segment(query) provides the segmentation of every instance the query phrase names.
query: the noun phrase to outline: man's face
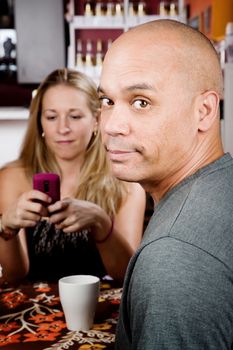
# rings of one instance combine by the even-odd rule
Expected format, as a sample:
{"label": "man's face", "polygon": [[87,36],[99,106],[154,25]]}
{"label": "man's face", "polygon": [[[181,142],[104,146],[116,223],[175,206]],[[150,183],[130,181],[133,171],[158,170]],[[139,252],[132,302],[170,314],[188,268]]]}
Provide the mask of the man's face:
{"label": "man's face", "polygon": [[115,176],[126,181],[134,181],[143,184],[157,183],[174,174],[181,169],[194,150],[197,140],[198,125],[194,117],[194,108],[185,84],[185,77],[181,73],[170,49],[166,44],[160,43],[144,50],[136,50],[136,44],[126,42],[122,48],[122,43],[109,52],[104,62],[100,84],[99,93],[102,102],[101,117],[101,128],[103,141]]}

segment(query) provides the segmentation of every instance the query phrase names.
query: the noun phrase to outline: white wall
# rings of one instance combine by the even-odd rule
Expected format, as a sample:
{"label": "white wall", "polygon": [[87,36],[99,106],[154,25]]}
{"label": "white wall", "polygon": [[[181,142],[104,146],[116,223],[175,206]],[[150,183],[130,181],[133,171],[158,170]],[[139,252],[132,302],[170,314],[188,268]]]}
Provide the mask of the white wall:
{"label": "white wall", "polygon": [[224,76],[224,129],[223,133],[224,145],[224,149],[226,152],[230,152],[233,157],[233,63],[228,63],[225,65]]}
{"label": "white wall", "polygon": [[28,112],[26,109],[12,109],[2,108],[0,111],[0,167],[9,161],[13,160],[18,157],[20,147],[26,128],[27,124]]}

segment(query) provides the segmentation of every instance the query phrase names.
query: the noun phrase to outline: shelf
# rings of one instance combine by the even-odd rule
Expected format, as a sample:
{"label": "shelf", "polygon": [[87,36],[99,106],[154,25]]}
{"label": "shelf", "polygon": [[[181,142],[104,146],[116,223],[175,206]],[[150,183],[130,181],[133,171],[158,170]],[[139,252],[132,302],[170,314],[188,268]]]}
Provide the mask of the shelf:
{"label": "shelf", "polygon": [[27,108],[19,107],[0,107],[0,120],[27,120],[29,117],[29,111]]}
{"label": "shelf", "polygon": [[71,30],[80,29],[78,30],[95,29],[121,29],[123,30],[129,27],[134,26],[155,20],[164,19],[170,19],[185,22],[185,19],[180,16],[171,16],[149,15],[143,16],[128,16],[125,21],[124,18],[118,18],[102,16],[94,16],[90,17],[80,16],[75,16],[70,24]]}
{"label": "shelf", "polygon": [[127,26],[130,27],[138,25],[152,21],[162,19],[169,19],[178,21],[186,23],[185,18],[182,19],[181,16],[170,16],[152,15],[146,15],[144,16],[138,16],[130,17],[130,15],[127,19]]}
{"label": "shelf", "polygon": [[[75,13],[74,0],[73,0],[72,13],[71,19],[69,25],[70,44],[68,48],[68,67],[71,68],[76,69],[77,39],[81,39],[85,46],[88,40],[96,42],[98,39],[105,43],[102,48],[103,57],[106,51],[106,43],[108,39],[105,35],[108,31],[109,37],[113,41],[123,32],[124,32],[135,26],[155,20],[164,19],[173,19],[185,23],[186,19],[184,13],[184,0],[178,0],[177,5],[178,15],[174,16],[168,15],[162,16],[164,15],[152,14],[155,12],[149,12],[149,15],[143,15],[143,11],[139,11],[134,15],[134,10],[132,13],[130,6],[133,3],[128,0],[122,0],[123,10],[121,13],[117,12],[117,15],[101,15],[97,16],[92,14],[96,12],[95,11],[87,12],[82,16],[81,6]],[[92,55],[96,54],[95,43]],[[82,51],[84,57],[86,53],[85,48]],[[97,76],[93,76],[94,80]]]}
{"label": "shelf", "polygon": [[124,24],[123,16],[122,18],[117,18],[102,16],[93,16],[89,17],[83,16],[74,16],[72,21],[70,25],[72,29],[108,29],[124,29],[125,25]]}

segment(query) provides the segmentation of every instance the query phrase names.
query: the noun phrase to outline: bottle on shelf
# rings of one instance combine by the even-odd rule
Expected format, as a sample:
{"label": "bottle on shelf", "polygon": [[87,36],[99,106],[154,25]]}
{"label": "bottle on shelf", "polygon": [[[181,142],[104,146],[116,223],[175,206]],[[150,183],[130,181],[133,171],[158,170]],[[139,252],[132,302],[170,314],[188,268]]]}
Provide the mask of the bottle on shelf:
{"label": "bottle on shelf", "polygon": [[84,67],[83,52],[82,41],[83,40],[79,39],[77,41],[77,46],[76,63],[76,69],[82,72],[84,72],[84,68],[86,67]]}
{"label": "bottle on shelf", "polygon": [[137,11],[137,20],[139,24],[147,22],[146,13],[146,3],[142,1],[141,0],[138,4]]}
{"label": "bottle on shelf", "polygon": [[128,9],[128,15],[131,17],[133,17],[137,15],[137,13],[135,9],[134,4],[133,2],[129,2]]}
{"label": "bottle on shelf", "polygon": [[166,1],[160,1],[159,6],[159,15],[162,16],[168,16],[169,14],[168,5]]}
{"label": "bottle on shelf", "polygon": [[89,76],[93,76],[94,74],[93,54],[93,49],[92,42],[89,38],[86,43],[86,47],[85,62],[85,70],[84,68],[85,73]]}
{"label": "bottle on shelf", "polygon": [[85,4],[84,12],[84,16],[86,17],[90,17],[93,16],[93,11],[91,6],[91,2],[89,1],[88,0]]}
{"label": "bottle on shelf", "polygon": [[111,2],[107,2],[106,16],[110,18],[112,18],[112,17],[114,14],[114,4]]}
{"label": "bottle on shelf", "polygon": [[102,69],[103,57],[103,53],[102,42],[99,38],[97,41],[96,48],[95,66],[95,77],[98,78],[100,77],[101,69]]}
{"label": "bottle on shelf", "polygon": [[140,1],[138,4],[137,13],[138,16],[141,17],[142,17],[146,15],[146,6],[145,2]]}
{"label": "bottle on shelf", "polygon": [[123,11],[124,13],[123,8],[123,4],[120,2],[116,2],[115,7],[115,16],[122,17],[123,15]]}
{"label": "bottle on shelf", "polygon": [[177,7],[177,3],[173,2],[171,2],[170,5],[169,16],[173,16],[173,17],[178,15]]}
{"label": "bottle on shelf", "polygon": [[103,7],[103,3],[99,1],[97,1],[95,5],[95,16],[100,17],[104,15]]}
{"label": "bottle on shelf", "polygon": [[233,22],[228,22],[226,26],[225,33],[225,59],[227,63],[233,63]]}
{"label": "bottle on shelf", "polygon": [[122,2],[118,2],[118,0],[114,5],[114,23],[117,24],[122,24],[123,22],[123,12],[124,14]]}
{"label": "bottle on shelf", "polygon": [[214,43],[214,46],[219,57],[219,61],[221,66],[223,77],[224,75],[224,70],[226,59],[225,45],[225,41],[224,39],[220,41]]}
{"label": "bottle on shelf", "polygon": [[111,47],[112,43],[112,39],[110,37],[107,42],[107,50]]}

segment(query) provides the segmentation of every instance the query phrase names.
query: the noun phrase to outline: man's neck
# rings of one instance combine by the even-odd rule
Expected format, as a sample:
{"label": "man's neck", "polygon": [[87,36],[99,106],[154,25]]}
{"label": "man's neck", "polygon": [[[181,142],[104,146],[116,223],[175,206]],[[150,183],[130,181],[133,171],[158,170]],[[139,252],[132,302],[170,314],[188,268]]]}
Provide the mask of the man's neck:
{"label": "man's neck", "polygon": [[188,162],[184,168],[180,169],[177,173],[173,174],[169,177],[166,177],[165,179],[158,182],[152,182],[143,186],[146,191],[150,193],[155,202],[158,203],[164,196],[168,192],[173,188],[180,183],[186,178],[192,175],[205,166],[215,161],[221,157],[224,153],[222,149],[219,149],[219,151],[200,158],[196,161]]}

